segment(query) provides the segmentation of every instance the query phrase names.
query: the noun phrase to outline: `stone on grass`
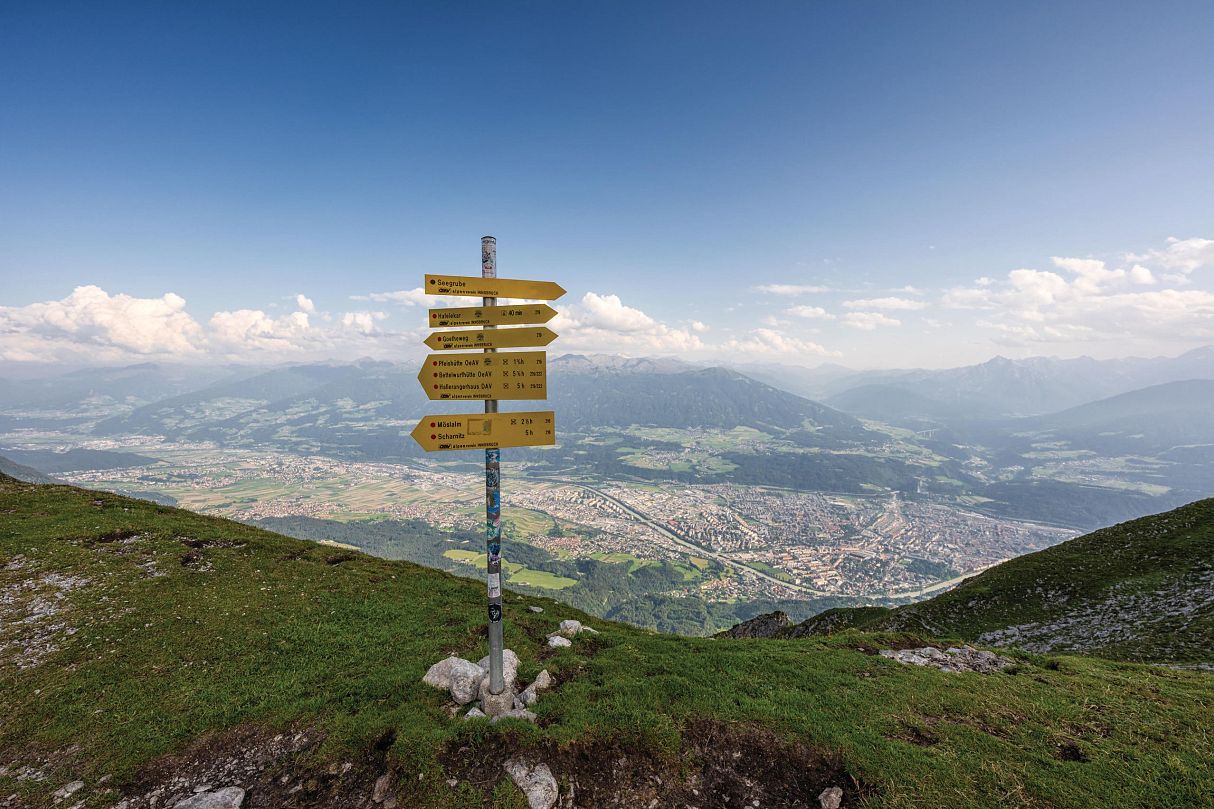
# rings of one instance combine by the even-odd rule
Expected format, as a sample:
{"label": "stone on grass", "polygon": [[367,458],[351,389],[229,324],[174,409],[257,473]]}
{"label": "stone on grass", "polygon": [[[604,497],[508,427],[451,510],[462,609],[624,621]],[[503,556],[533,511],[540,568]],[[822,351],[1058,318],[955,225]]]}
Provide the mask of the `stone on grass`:
{"label": "stone on grass", "polygon": [[470,719],[486,717],[486,714],[478,708],[474,706],[464,716],[465,721]]}
{"label": "stone on grass", "polygon": [[507,719],[511,718],[524,720],[534,723],[538,716],[533,712],[524,708],[516,708],[498,715],[494,716],[490,720],[491,723],[496,723],[502,719]]}
{"label": "stone on grass", "polygon": [[515,692],[509,688],[504,689],[500,694],[492,694],[489,689],[488,678],[482,680],[479,696],[481,709],[491,717],[505,713],[513,709],[516,696]]}
{"label": "stone on grass", "polygon": [[570,640],[557,634],[548,635],[548,646],[553,647],[570,647],[572,644]]}
{"label": "stone on grass", "polygon": [[997,672],[1013,664],[1014,660],[986,651],[980,651],[968,645],[959,648],[952,647],[944,651],[934,647],[898,650],[881,650],[880,655],[906,665],[933,667],[946,672],[967,672],[988,674]]}
{"label": "stone on grass", "polygon": [[450,692],[453,700],[460,705],[466,704],[477,698],[480,681],[484,676],[484,670],[476,664],[460,658],[455,658],[452,662],[450,668]]}
{"label": "stone on grass", "polygon": [[539,614],[544,612],[544,609],[541,607],[532,605],[528,608],[531,612]]}
{"label": "stone on grass", "polygon": [[449,690],[451,683],[451,673],[453,662],[460,660],[457,657],[451,656],[431,666],[422,679],[423,683],[440,690]]}
{"label": "stone on grass", "polygon": [[245,790],[239,787],[231,786],[219,790],[197,793],[174,804],[173,809],[238,809],[242,806],[245,795]]}
{"label": "stone on grass", "polygon": [[825,789],[819,796],[819,801],[821,809],[840,809],[843,795],[843,790],[837,786]]}
{"label": "stone on grass", "polygon": [[552,680],[551,676],[547,670],[542,670],[533,683],[526,687],[520,695],[520,700],[524,707],[529,707],[535,704],[538,700],[539,692],[551,688]]}
{"label": "stone on grass", "polygon": [[[503,649],[503,679],[507,689],[513,690],[517,684],[517,674],[520,662],[515,652],[509,649]],[[486,656],[480,660],[478,664],[485,672],[489,672],[489,657]]]}
{"label": "stone on grass", "polygon": [[73,781],[63,786],[54,793],[53,797],[60,799],[68,797],[81,789],[84,785],[84,781]]}
{"label": "stone on grass", "polygon": [[508,760],[503,765],[506,772],[527,798],[529,809],[552,809],[559,797],[557,782],[548,766],[541,763],[532,767],[520,760]]}
{"label": "stone on grass", "polygon": [[389,796],[392,785],[392,777],[391,773],[383,773],[375,782],[373,786],[372,799],[373,803],[383,803]]}
{"label": "stone on grass", "polygon": [[577,634],[583,630],[583,626],[580,621],[572,619],[561,620],[558,631],[562,636],[571,637]]}

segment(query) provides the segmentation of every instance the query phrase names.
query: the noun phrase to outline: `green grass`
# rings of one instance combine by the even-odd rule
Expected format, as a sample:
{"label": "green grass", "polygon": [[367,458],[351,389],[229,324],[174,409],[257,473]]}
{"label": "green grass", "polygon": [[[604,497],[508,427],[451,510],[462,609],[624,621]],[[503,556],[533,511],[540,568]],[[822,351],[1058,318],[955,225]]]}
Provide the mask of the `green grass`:
{"label": "green grass", "polygon": [[[24,806],[51,807],[56,786],[80,777],[88,786],[74,797],[90,808],[110,805],[95,784],[106,773],[119,790],[135,782],[142,766],[208,732],[238,726],[311,727],[326,735],[320,755],[333,762],[374,760],[376,740],[391,739],[387,752],[411,807],[520,806],[517,791],[490,780],[482,791],[448,787],[440,758],[448,743],[483,749],[499,743],[541,755],[607,748],[679,767],[681,740],[695,719],[761,724],[782,737],[840,756],[848,771],[873,788],[868,807],[984,807],[1197,806],[1214,792],[1213,675],[1087,658],[1022,656],[1014,672],[983,677],[909,668],[861,651],[905,638],[848,632],[826,638],[777,641],[735,641],[661,636],[589,617],[551,600],[507,593],[506,639],[522,658],[524,678],[548,667],[562,684],[537,704],[541,727],[491,727],[449,719],[440,694],[419,682],[428,665],[452,653],[475,659],[484,653],[484,584],[401,562],[389,562],[170,508],[66,487],[37,487],[0,482],[0,589],[31,575],[66,571],[91,581],[66,597],[61,618],[79,631],[57,636],[58,649],[40,665],[22,670],[0,662],[0,764],[59,750],[41,784],[0,774],[0,795],[17,794]],[[580,618],[603,631],[560,652],[546,648],[544,638],[562,618]],[[937,741],[927,746],[904,741],[910,728],[928,730]],[[1088,761],[1061,761],[1057,752],[1063,744],[1077,745]],[[191,549],[213,568],[200,573],[181,562]],[[97,541],[115,531],[138,532],[131,543]],[[153,563],[165,575],[150,577],[144,568]]]}

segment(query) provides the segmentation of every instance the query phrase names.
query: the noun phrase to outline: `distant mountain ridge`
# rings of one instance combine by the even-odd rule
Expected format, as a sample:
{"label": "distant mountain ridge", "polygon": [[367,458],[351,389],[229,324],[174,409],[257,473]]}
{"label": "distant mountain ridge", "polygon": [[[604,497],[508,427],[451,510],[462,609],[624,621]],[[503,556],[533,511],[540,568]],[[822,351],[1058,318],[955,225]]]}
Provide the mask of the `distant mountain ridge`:
{"label": "distant mountain ridge", "polygon": [[878,418],[891,413],[890,398],[903,394],[915,401],[917,410],[924,412],[926,402],[932,406],[928,415],[953,416],[957,411],[976,418],[1017,416],[1024,417],[1059,411],[1140,388],[1189,379],[1214,379],[1214,346],[1204,346],[1174,357],[1097,360],[1087,357],[1064,359],[1037,357],[1015,360],[999,356],[975,365],[939,370],[926,369],[851,371],[833,365],[812,369],[737,366],[740,371],[785,389],[863,417]]}

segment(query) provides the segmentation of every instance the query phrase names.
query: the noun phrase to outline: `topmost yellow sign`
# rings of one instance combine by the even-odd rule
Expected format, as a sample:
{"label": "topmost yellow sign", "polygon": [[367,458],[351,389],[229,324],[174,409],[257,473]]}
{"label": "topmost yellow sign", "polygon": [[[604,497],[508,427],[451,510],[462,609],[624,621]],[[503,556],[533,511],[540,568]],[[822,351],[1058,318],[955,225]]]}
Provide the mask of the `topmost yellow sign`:
{"label": "topmost yellow sign", "polygon": [[425,290],[427,294],[501,298],[511,298],[545,300],[555,300],[563,296],[566,290],[554,282],[513,279],[425,274]]}

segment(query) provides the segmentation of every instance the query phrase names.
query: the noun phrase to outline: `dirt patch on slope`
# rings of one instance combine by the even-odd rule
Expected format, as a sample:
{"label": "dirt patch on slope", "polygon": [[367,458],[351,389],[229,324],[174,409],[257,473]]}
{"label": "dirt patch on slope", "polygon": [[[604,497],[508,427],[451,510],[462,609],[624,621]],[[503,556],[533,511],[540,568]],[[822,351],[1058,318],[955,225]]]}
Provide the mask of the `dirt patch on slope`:
{"label": "dirt patch on slope", "polygon": [[521,737],[506,733],[481,742],[452,742],[441,758],[449,776],[487,793],[506,777],[501,765],[510,757],[549,765],[560,786],[559,808],[606,809],[610,807],[684,807],[691,809],[736,809],[755,806],[794,809],[819,809],[818,795],[830,787],[843,788],[843,807],[855,806],[873,790],[851,775],[837,755],[819,752],[801,743],[787,741],[762,726],[700,719],[685,726],[678,756],[663,756],[605,740],[561,748],[521,749]]}
{"label": "dirt patch on slope", "polygon": [[256,726],[243,726],[227,730],[205,734],[177,753],[165,756],[145,766],[133,780],[119,788],[125,797],[116,804],[116,809],[145,809],[169,807],[203,787],[214,790],[235,785],[247,791],[242,809],[303,809],[307,807],[330,807],[340,809],[368,806],[375,781],[383,769],[383,753],[379,751],[357,761],[324,762],[317,753],[323,736],[308,728],[277,731]]}

